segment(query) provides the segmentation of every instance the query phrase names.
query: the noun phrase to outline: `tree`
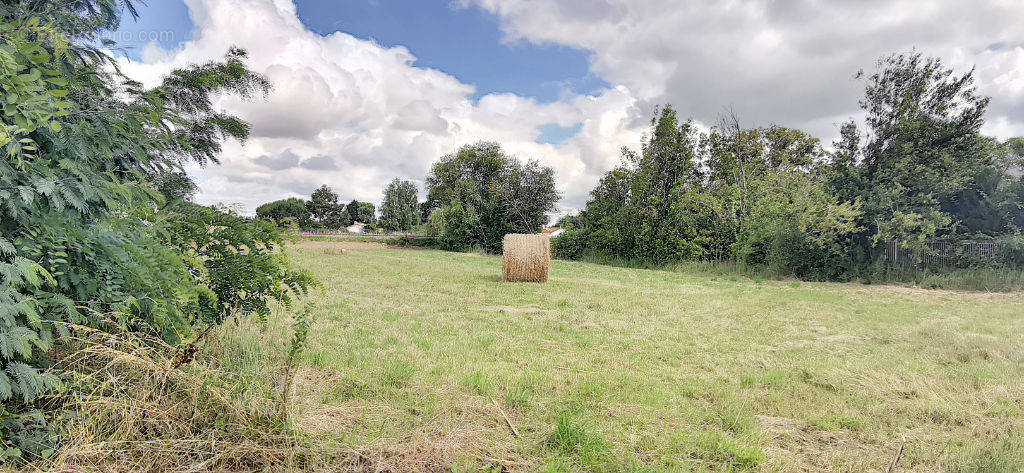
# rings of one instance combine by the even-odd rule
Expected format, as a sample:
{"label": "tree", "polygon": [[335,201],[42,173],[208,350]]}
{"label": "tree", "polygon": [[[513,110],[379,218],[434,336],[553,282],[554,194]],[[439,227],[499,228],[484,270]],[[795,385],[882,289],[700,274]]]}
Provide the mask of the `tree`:
{"label": "tree", "polygon": [[298,198],[288,198],[260,205],[256,210],[256,214],[260,218],[274,221],[276,223],[283,223],[292,222],[302,227],[308,227],[311,215],[304,201]]}
{"label": "tree", "polygon": [[540,166],[535,160],[523,164],[516,158],[506,154],[497,143],[480,142],[462,147],[455,153],[444,156],[433,166],[426,180],[428,192],[427,200],[430,211],[444,210],[458,203],[452,211],[472,217],[459,221],[472,222],[472,227],[468,230],[469,246],[478,245],[491,252],[500,252],[502,239],[506,233],[536,233],[542,225],[548,222],[548,213],[554,210],[560,195],[556,189],[553,168]]}
{"label": "tree", "polygon": [[699,229],[676,207],[686,193],[700,184],[702,175],[698,166],[698,156],[701,137],[691,122],[679,122],[676,111],[669,105],[657,112],[651,123],[651,133],[642,141],[640,153],[626,148],[622,149],[623,164],[605,175],[591,195],[592,199],[582,213],[584,240],[592,251],[609,255],[660,262],[701,256],[703,251],[696,242],[695,233]]}
{"label": "tree", "polygon": [[339,196],[328,185],[323,185],[312,192],[310,200],[306,204],[307,210],[309,210],[311,218],[319,223],[326,228],[336,229],[346,227],[350,224],[349,215],[344,205],[339,204]]}
{"label": "tree", "polygon": [[992,155],[980,132],[989,99],[978,94],[974,83],[973,70],[959,76],[943,66],[941,60],[915,53],[890,55],[878,62],[878,71],[868,76],[862,72],[857,75],[866,81],[865,94],[859,105],[867,114],[866,122],[871,140],[864,145],[862,163],[859,167],[863,187],[861,195],[865,203],[864,227],[874,233],[874,238],[897,239],[907,246],[917,249],[938,235],[954,231],[956,219],[942,207],[971,185],[982,169],[992,164]]}
{"label": "tree", "polygon": [[859,203],[841,202],[829,194],[821,182],[817,167],[825,158],[817,139],[797,130],[775,125],[762,128],[742,129],[733,115],[704,135],[689,122],[679,123],[675,110],[667,106],[657,114],[639,152],[623,149],[623,165],[607,173],[591,194],[591,200],[567,233],[555,242],[559,254],[576,257],[589,252],[659,263],[690,259],[735,257],[754,265],[771,265],[803,275],[818,277],[844,254],[841,248],[856,227],[854,219],[860,215]]}
{"label": "tree", "polygon": [[652,121],[652,134],[642,143],[640,154],[624,149],[623,158],[631,169],[630,191],[635,198],[630,209],[631,224],[635,230],[634,257],[657,261],[665,261],[693,256],[699,249],[691,245],[691,239],[682,236],[690,231],[688,224],[678,219],[679,214],[672,211],[673,201],[700,180],[696,161],[696,148],[699,142],[698,132],[690,121],[680,123],[673,107],[664,107],[657,118]]}
{"label": "tree", "polygon": [[123,5],[134,15],[130,2],[107,0],[46,1],[10,0],[0,5],[0,149],[0,286],[0,461],[36,456],[53,447],[53,428],[35,408],[37,399],[61,387],[47,354],[81,325],[95,329],[129,330],[176,343],[203,323],[199,306],[213,294],[208,280],[167,243],[168,225],[177,211],[153,188],[159,185],[170,196],[188,197],[192,190],[183,179],[172,186],[161,186],[161,176],[188,163],[216,163],[223,139],[245,139],[250,125],[215,109],[212,96],[265,94],[271,84],[245,67],[246,52],[231,48],[223,60],[174,70],[156,87],[148,88],[119,74],[113,59],[94,47],[101,33],[116,28]]}
{"label": "tree", "polygon": [[420,223],[420,210],[417,196],[418,192],[416,185],[411,181],[402,181],[396,178],[388,186],[385,191],[381,212],[380,227],[387,231],[408,231]]}
{"label": "tree", "polygon": [[198,187],[192,179],[183,171],[166,171],[155,174],[153,178],[154,184],[156,188],[164,197],[168,203],[180,202],[191,202],[198,191]]}
{"label": "tree", "polygon": [[359,222],[371,226],[376,226],[376,210],[374,205],[370,203],[353,200],[345,208],[351,222]]}

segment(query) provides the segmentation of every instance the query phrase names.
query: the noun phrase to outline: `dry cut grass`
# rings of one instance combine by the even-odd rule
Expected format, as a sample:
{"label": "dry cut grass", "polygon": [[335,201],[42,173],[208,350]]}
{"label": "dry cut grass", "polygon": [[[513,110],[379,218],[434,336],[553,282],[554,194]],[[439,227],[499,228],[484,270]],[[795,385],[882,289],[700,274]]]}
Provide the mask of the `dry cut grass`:
{"label": "dry cut grass", "polygon": [[550,271],[551,249],[550,238],[543,235],[509,234],[504,236],[503,241],[502,268],[503,281],[510,282],[546,282]]}
{"label": "dry cut grass", "polygon": [[764,281],[553,261],[548,284],[503,283],[500,258],[422,250],[294,248],[295,263],[312,270],[326,286],[315,298],[317,317],[291,387],[290,423],[281,423],[274,400],[281,391],[281,367],[290,335],[290,317],[281,309],[265,325],[249,320],[230,321],[211,334],[199,357],[175,371],[177,352],[154,341],[125,340],[93,332],[59,360],[83,383],[70,408],[84,414],[69,433],[70,446],[52,465],[55,471],[174,471],[549,472],[884,472],[1017,473],[1024,470],[1024,303],[1021,294],[964,293],[853,285]]}
{"label": "dry cut grass", "polygon": [[[906,440],[896,472],[1024,472],[1024,306],[1022,295],[922,291],[854,285],[764,281],[553,261],[548,285],[502,283],[500,258],[432,251],[352,250],[342,257],[316,249],[294,250],[296,263],[313,271],[325,284],[295,397],[297,425],[309,437],[357,454],[345,457],[382,471],[498,470],[527,471],[632,471],[885,472]],[[226,363],[245,373],[260,369],[256,349],[265,336],[240,334],[225,351]],[[283,330],[283,323],[271,320],[270,331]]]}
{"label": "dry cut grass", "polygon": [[[74,385],[61,409],[74,414],[74,419],[66,423],[65,442],[57,456],[42,464],[33,465],[52,471],[161,472],[233,471],[282,471],[304,467],[316,457],[312,449],[302,448],[276,413],[277,406],[270,392],[251,393],[233,374],[220,369],[220,361],[190,347],[173,348],[156,339],[143,338],[133,334],[113,334],[77,327],[78,337],[68,342],[56,355],[56,364]],[[269,367],[276,361],[269,357],[266,361]],[[273,382],[274,375],[269,373],[267,381]]]}

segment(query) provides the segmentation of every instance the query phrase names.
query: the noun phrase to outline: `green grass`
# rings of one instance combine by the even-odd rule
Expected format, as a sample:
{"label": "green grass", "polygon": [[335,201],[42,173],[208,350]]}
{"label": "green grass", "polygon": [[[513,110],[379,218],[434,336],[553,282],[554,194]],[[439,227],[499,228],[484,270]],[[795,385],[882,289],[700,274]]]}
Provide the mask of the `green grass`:
{"label": "green grass", "polygon": [[[291,250],[294,264],[311,270],[325,285],[313,298],[319,310],[300,372],[296,411],[300,428],[344,448],[373,454],[392,470],[428,470],[432,465],[459,471],[501,470],[558,472],[667,471],[844,472],[885,471],[905,437],[907,444],[898,471],[1019,472],[1024,464],[1024,296],[1019,293],[963,293],[852,284],[782,282],[554,261],[548,284],[502,283],[500,258],[425,250],[352,250],[336,256],[319,249]],[[271,320],[271,333],[284,340],[285,315]],[[248,356],[235,362],[250,367]]]}
{"label": "green grass", "polygon": [[[1024,292],[1024,269],[1003,267],[954,268],[900,267],[877,263],[861,270],[858,274],[849,274],[847,279],[866,284],[886,284],[909,285],[922,288],[990,292]],[[622,258],[596,255],[588,255],[581,259],[585,262],[625,268],[661,270],[713,277],[748,278],[756,282],[767,280],[788,280],[797,286],[802,283],[784,270],[765,266],[752,266],[732,261],[683,261],[675,263],[660,264]]]}

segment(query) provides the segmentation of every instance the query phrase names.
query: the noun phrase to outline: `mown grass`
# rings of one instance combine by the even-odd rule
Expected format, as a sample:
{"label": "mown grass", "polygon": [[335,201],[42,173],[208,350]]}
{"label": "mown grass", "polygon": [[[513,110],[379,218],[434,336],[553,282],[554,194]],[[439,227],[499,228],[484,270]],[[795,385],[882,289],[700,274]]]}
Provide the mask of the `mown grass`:
{"label": "mown grass", "polygon": [[[318,316],[296,381],[296,427],[319,440],[356,452],[377,468],[391,471],[470,470],[567,472],[576,471],[782,471],[886,471],[905,437],[905,451],[895,471],[1024,472],[1024,299],[1021,294],[962,293],[853,284],[805,283],[614,267],[555,260],[548,284],[501,283],[499,257],[420,250],[349,250],[346,255],[328,254],[322,249],[293,249],[294,263],[312,271],[325,285],[316,297]],[[286,325],[272,318],[269,338]]]}

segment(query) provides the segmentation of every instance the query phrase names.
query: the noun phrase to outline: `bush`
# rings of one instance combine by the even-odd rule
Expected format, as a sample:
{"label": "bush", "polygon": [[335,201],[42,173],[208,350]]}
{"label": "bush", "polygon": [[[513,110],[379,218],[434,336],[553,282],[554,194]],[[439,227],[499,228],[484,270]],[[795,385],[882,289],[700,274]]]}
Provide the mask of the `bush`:
{"label": "bush", "polygon": [[587,249],[585,232],[579,230],[573,229],[566,231],[561,235],[552,240],[552,250],[553,256],[557,258],[574,260],[582,258]]}
{"label": "bush", "polygon": [[[215,164],[225,138],[245,139],[250,128],[246,122],[215,109],[213,97],[233,94],[246,98],[269,91],[268,79],[247,69],[245,51],[231,48],[223,60],[174,70],[158,85],[150,89],[121,75],[94,45],[102,32],[116,28],[125,2],[88,0],[71,2],[47,2],[44,8],[25,8],[28,2],[6,2],[0,12],[5,92],[1,95],[4,158],[0,160],[0,335],[0,463],[21,464],[53,455],[63,406],[51,401],[58,394],[77,395],[75,389],[92,386],[60,357],[84,334],[114,332],[144,340],[146,346],[176,345],[235,310],[266,314],[268,298],[285,301],[313,283],[308,275],[288,269],[279,250],[282,235],[270,224],[191,204],[177,205],[195,189],[180,170],[183,163]],[[91,421],[107,423],[108,406],[100,406]],[[162,364],[163,382],[175,371]],[[156,429],[158,423],[146,423],[144,428]],[[99,343],[93,350],[112,348]]]}
{"label": "bush", "polygon": [[192,273],[199,275],[199,280],[209,288],[212,294],[201,301],[200,308],[203,324],[217,324],[234,312],[251,313],[264,317],[270,313],[268,302],[272,299],[287,304],[297,295],[304,294],[316,282],[307,271],[291,269],[282,251],[284,235],[279,227],[265,220],[244,218],[232,211],[192,204],[183,204],[171,211],[173,216],[168,219],[167,244],[185,255]]}
{"label": "bush", "polygon": [[441,249],[440,239],[437,237],[420,237],[400,236],[398,237],[394,237],[387,240],[387,244],[394,246],[416,248],[424,248]]}
{"label": "bush", "polygon": [[463,252],[469,250],[475,242],[480,241],[475,236],[478,229],[480,218],[473,208],[465,205],[459,200],[455,200],[442,210],[443,229],[439,239],[439,246],[442,250]]}

